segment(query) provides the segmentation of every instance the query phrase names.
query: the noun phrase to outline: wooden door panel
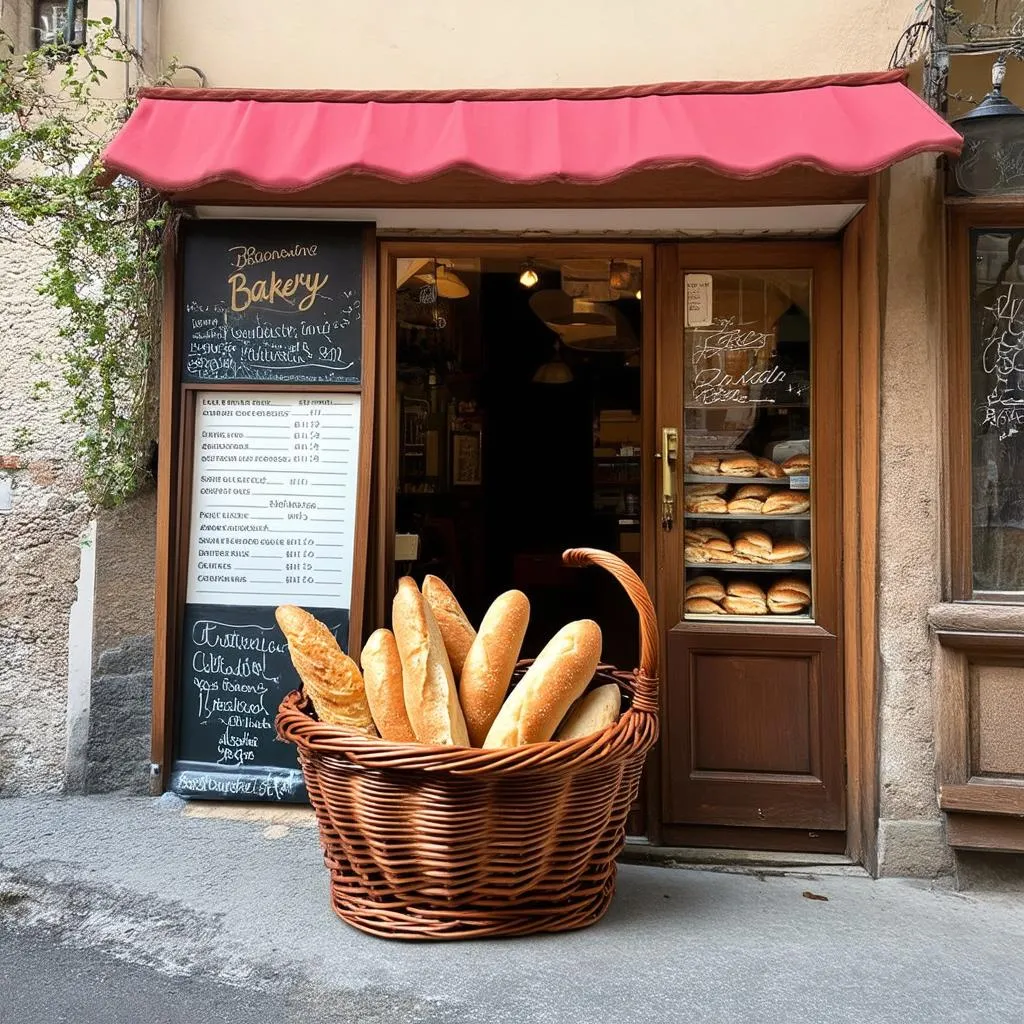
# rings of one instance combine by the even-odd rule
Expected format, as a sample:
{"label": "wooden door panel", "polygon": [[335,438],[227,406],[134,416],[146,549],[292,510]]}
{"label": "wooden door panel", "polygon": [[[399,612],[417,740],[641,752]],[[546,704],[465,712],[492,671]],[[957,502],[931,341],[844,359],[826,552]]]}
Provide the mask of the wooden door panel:
{"label": "wooden door panel", "polygon": [[674,824],[741,826],[782,829],[839,829],[844,827],[841,693],[836,665],[836,638],[822,630],[778,637],[746,635],[742,641],[728,632],[711,633],[679,625],[668,633],[669,664],[673,666],[666,692],[668,721],[687,725],[673,731],[669,752],[669,783],[666,789],[665,820]]}
{"label": "wooden door panel", "polygon": [[[663,507],[672,510],[659,534],[659,610],[665,630],[661,814],[665,841],[686,845],[720,845],[741,848],[832,850],[842,847],[846,812],[842,666],[840,656],[843,480],[840,440],[842,343],[840,250],[832,243],[732,243],[680,245],[658,250],[658,427],[679,429],[679,458],[666,477]],[[810,510],[789,523],[729,502],[740,493],[724,462],[717,478],[716,452],[775,459],[775,449],[795,442],[809,459],[810,469],[786,481],[759,466],[757,489],[774,495],[780,488],[809,491]],[[741,613],[722,593],[735,582],[739,594],[768,590],[782,574],[810,586],[812,602],[800,615]],[[741,530],[760,530],[772,546],[791,537],[807,552],[791,566],[765,563],[737,547]],[[710,526],[727,546],[725,557],[694,539]],[[728,509],[686,500],[699,489],[722,498]],[[707,576],[701,603],[686,601],[686,586]]]}

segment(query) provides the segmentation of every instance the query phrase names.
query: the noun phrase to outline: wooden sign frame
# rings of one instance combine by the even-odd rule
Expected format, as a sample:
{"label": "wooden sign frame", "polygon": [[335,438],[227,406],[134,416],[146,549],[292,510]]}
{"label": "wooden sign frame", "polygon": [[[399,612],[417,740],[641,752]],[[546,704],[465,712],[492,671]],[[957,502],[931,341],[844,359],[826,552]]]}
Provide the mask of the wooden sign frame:
{"label": "wooden sign frame", "polygon": [[[156,535],[155,607],[150,789],[156,796],[168,787],[175,752],[177,704],[181,696],[180,634],[187,586],[196,401],[204,391],[238,392],[360,394],[359,440],[348,642],[348,651],[359,650],[363,639],[366,587],[374,429],[376,420],[377,240],[373,223],[359,223],[362,244],[361,317],[362,374],[360,384],[271,383],[258,381],[185,383],[181,381],[183,252],[179,223],[167,236],[163,256],[163,302],[160,363]],[[257,230],[262,221],[245,222]]]}

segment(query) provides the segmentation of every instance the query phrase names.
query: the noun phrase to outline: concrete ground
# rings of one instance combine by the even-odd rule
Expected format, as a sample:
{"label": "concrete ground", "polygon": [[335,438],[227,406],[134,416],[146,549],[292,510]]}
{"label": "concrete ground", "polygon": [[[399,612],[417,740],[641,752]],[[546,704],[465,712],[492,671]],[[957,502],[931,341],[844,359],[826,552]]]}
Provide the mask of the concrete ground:
{"label": "concrete ground", "polygon": [[734,1022],[858,1022],[1019,1024],[1024,1018],[1024,896],[961,894],[922,883],[834,874],[739,874],[705,870],[623,866],[612,911],[597,927],[567,935],[453,944],[402,944],[373,939],[346,926],[331,913],[316,834],[300,814],[269,823],[200,817],[146,798],[0,799],[0,1021],[90,1024],[213,1024],[217,1022],[486,1022]]}

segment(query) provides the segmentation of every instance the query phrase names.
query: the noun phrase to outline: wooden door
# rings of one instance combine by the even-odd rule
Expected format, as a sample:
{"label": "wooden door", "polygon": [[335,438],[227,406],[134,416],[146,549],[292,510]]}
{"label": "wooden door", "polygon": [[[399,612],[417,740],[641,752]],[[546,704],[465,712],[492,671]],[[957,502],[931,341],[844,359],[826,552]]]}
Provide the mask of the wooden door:
{"label": "wooden door", "polygon": [[662,840],[668,844],[840,852],[845,849],[845,783],[840,629],[841,519],[841,308],[839,248],[833,243],[739,243],[666,246],[659,253],[658,411],[661,434],[662,518],[659,542],[659,612],[665,629],[665,716],[662,749]]}

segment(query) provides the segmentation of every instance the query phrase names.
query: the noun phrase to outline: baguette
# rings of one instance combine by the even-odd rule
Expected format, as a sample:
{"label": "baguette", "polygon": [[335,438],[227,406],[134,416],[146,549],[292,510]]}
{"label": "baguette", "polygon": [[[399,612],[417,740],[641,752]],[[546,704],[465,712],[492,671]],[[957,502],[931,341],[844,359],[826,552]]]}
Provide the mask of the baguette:
{"label": "baguette", "polygon": [[506,697],[529,621],[530,604],[525,595],[517,590],[511,590],[497,597],[485,615],[464,663],[458,686],[459,697],[471,746],[481,746]]}
{"label": "baguette", "polygon": [[440,629],[454,676],[457,681],[460,676],[464,662],[476,634],[475,630],[451,590],[440,578],[429,574],[424,577],[422,589],[423,595],[430,607]]}
{"label": "baguette", "polygon": [[618,719],[621,707],[621,693],[618,686],[612,682],[598,687],[586,694],[575,703],[560,726],[555,736],[556,740],[575,740],[595,733],[615,723]]}
{"label": "baguette", "polygon": [[362,667],[367,700],[373,720],[381,737],[386,740],[397,742],[415,742],[416,738],[406,710],[402,666],[395,637],[389,629],[377,629],[368,639],[363,648],[360,659]]}
{"label": "baguette", "polygon": [[470,746],[465,721],[459,702],[450,662],[439,626],[429,604],[410,577],[402,577],[393,604],[393,629],[402,666],[404,699],[409,719],[417,740],[423,743],[454,746]]}
{"label": "baguette", "polygon": [[547,644],[505,701],[485,739],[482,747],[489,749],[512,747],[550,740],[572,703],[583,693],[594,674],[600,659],[602,638],[599,626],[591,620],[580,620],[567,624]]}
{"label": "baguette", "polygon": [[362,676],[356,663],[344,653],[328,627],[301,608],[290,605],[276,607],[275,618],[287,641],[292,663],[320,721],[326,724],[350,727],[372,735],[375,731]]}

